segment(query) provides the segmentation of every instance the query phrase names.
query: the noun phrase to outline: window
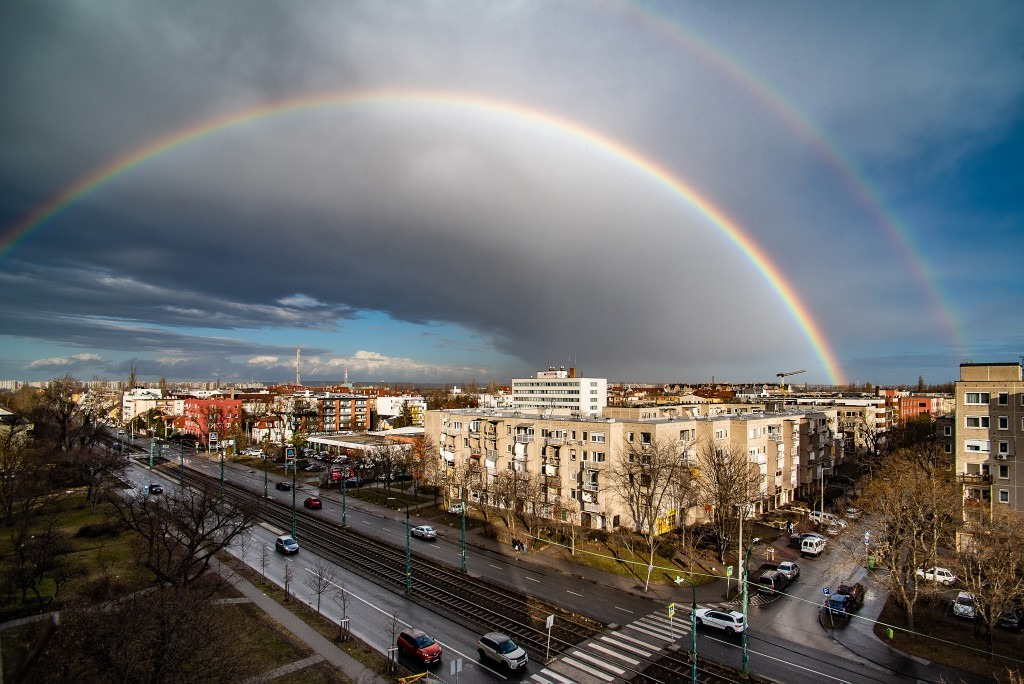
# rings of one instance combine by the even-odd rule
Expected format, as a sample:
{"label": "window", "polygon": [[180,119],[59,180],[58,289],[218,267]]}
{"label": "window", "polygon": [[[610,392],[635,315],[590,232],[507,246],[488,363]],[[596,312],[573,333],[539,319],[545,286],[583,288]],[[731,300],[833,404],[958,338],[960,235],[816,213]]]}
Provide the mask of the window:
{"label": "window", "polygon": [[948,443],[944,444],[945,453],[949,454],[952,453],[952,445]]}
{"label": "window", "polygon": [[999,477],[1001,479],[1009,479],[1009,467],[1006,465],[1000,465],[998,469]]}
{"label": "window", "polygon": [[1009,430],[1009,420],[1007,416],[998,416],[998,430]]}
{"label": "window", "polygon": [[965,394],[965,403],[977,405],[990,403],[990,393],[984,392],[969,392]]}
{"label": "window", "polygon": [[508,453],[512,453],[512,446],[513,445],[509,444],[507,445],[506,446],[506,452]]}
{"label": "window", "polygon": [[591,452],[591,461],[595,462],[604,463],[606,460],[606,454],[603,452]]}
{"label": "window", "polygon": [[989,416],[966,416],[966,427],[971,428],[988,428],[990,425],[990,420]]}
{"label": "window", "polygon": [[969,452],[983,452],[987,453],[990,452],[990,442],[987,440],[965,440],[965,449]]}
{"label": "window", "polygon": [[691,430],[687,429],[685,430],[680,430],[679,437],[679,442],[688,442],[691,438]]}
{"label": "window", "polygon": [[601,432],[595,432],[591,434],[591,442],[596,443],[605,443],[606,441],[605,433]]}
{"label": "window", "polygon": [[1000,489],[998,494],[999,498],[998,497],[999,503],[1009,503],[1009,489]]}
{"label": "window", "polygon": [[651,445],[651,433],[645,432],[641,432],[641,443],[644,445]]}
{"label": "window", "polygon": [[1008,405],[1008,398],[1009,396],[1007,392],[999,392],[997,395],[997,401],[998,405]]}
{"label": "window", "polygon": [[948,436],[947,437],[952,435],[952,426],[947,425],[943,427],[943,432],[944,436]]}
{"label": "window", "polygon": [[633,444],[634,440],[634,433],[632,432],[628,432],[627,435],[627,443]]}
{"label": "window", "polygon": [[998,454],[1009,454],[1009,441],[998,441]]}
{"label": "window", "polygon": [[715,431],[715,439],[724,439],[725,435],[725,431],[720,429]]}
{"label": "window", "polygon": [[577,456],[575,450],[571,450],[570,453],[570,460],[572,461],[576,461]]}

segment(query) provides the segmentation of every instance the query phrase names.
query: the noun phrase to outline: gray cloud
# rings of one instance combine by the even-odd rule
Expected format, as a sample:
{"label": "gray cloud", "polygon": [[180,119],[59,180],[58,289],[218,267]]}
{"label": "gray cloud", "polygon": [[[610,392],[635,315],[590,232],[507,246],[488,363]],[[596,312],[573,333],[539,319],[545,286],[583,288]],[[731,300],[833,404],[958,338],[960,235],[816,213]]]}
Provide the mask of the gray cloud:
{"label": "gray cloud", "polygon": [[[479,347],[490,346],[497,376],[575,355],[596,373],[635,379],[696,376],[770,377],[781,368],[821,365],[777,293],[734,244],[655,180],[593,145],[519,119],[454,107],[421,106],[401,99],[385,104],[301,110],[231,128],[161,154],[91,193],[46,224],[0,264],[4,334],[82,348],[149,355],[135,360],[155,374],[246,374],[288,365],[283,330],[314,338],[310,373],[330,375],[345,365],[418,377],[484,372]],[[694,30],[816,124],[860,168],[899,197],[908,175],[920,193],[1019,121],[1021,13],[1010,3],[973,13],[951,4],[822,8],[801,2],[742,8],[699,4],[678,9],[679,32],[651,26],[633,8],[565,7],[526,3],[340,4],[71,3],[40,2],[0,8],[0,87],[17,106],[0,111],[0,220],[9,225],[77,178],[169,133],[227,114],[310,94],[377,88],[447,90],[537,107],[608,134],[657,162],[734,218],[794,286],[826,334],[858,371],[868,346],[948,343],[926,287],[908,281],[909,263],[872,211],[793,123],[684,36]],[[351,334],[369,318],[380,315],[414,325],[459,325],[473,337],[399,351]],[[919,230],[929,259],[951,259],[942,241],[923,238],[952,228],[939,220]],[[1000,236],[1000,253],[1013,254],[1021,238],[1012,229]],[[449,354],[461,345],[472,360],[458,362]]]}

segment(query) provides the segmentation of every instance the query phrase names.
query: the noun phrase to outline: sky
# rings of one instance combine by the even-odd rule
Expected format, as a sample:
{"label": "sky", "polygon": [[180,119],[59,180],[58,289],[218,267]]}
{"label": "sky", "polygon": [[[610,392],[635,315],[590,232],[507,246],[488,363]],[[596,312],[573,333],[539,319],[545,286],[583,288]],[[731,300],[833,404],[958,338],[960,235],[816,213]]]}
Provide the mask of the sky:
{"label": "sky", "polygon": [[794,383],[938,383],[957,379],[959,362],[1016,362],[1024,352],[1024,41],[1024,5],[1018,1],[861,3],[779,2],[378,2],[13,0],[0,10],[0,379],[44,380],[70,373],[81,379],[160,379],[282,382],[295,379],[295,348],[302,347],[302,381],[505,383],[554,365],[619,382],[776,382],[776,373],[803,370]]}

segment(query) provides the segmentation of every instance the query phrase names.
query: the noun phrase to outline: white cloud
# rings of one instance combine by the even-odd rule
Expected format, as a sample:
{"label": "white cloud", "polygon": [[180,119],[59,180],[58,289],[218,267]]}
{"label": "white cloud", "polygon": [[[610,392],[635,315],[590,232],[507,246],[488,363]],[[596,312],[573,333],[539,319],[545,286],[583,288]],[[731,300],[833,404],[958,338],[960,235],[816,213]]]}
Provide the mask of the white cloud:
{"label": "white cloud", "polygon": [[26,369],[34,370],[67,368],[73,366],[81,366],[93,364],[105,364],[107,360],[103,356],[93,353],[83,353],[64,357],[54,357],[36,360],[27,365]]}

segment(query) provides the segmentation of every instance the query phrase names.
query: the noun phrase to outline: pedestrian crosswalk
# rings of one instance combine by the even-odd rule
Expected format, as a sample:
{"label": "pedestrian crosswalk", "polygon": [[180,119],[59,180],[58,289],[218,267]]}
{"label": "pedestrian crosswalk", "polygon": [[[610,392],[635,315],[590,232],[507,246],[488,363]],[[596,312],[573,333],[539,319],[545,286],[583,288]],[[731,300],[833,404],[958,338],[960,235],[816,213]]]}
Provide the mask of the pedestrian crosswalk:
{"label": "pedestrian crosswalk", "polygon": [[[672,648],[675,643],[691,635],[689,611],[682,611],[671,620],[663,610],[652,612],[614,631],[608,631],[568,649],[539,672],[531,675],[530,679],[537,684],[603,684],[631,679],[661,653]],[[725,604],[711,604],[700,606],[729,609]]]}

